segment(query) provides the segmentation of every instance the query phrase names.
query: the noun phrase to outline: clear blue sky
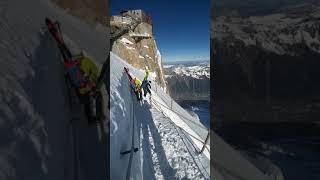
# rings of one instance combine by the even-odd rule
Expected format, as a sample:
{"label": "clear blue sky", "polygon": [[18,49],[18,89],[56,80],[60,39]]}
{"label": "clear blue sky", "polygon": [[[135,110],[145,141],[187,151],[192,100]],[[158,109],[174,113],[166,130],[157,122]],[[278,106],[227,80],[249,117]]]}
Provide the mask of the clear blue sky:
{"label": "clear blue sky", "polygon": [[121,10],[136,9],[141,9],[151,16],[153,21],[154,34],[159,49],[165,62],[175,61],[198,60],[203,60],[205,59],[209,60],[210,54],[210,0],[192,1],[184,0],[110,0],[110,9],[111,15],[115,15],[119,14]]}

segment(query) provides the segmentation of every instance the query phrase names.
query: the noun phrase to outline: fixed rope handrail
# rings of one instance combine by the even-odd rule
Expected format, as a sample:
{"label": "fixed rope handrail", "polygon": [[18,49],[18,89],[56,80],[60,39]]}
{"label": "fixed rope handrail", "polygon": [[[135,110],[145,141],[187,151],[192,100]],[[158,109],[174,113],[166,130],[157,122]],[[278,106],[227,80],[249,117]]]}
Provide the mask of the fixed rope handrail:
{"label": "fixed rope handrail", "polygon": [[[183,133],[189,143],[192,145],[195,150],[195,151],[199,153],[199,152],[195,146],[194,145],[192,141],[191,143],[191,141],[187,136],[185,133]],[[208,176],[210,176],[203,164],[199,159],[199,162],[201,165],[204,170],[205,168],[205,172],[206,172]],[[209,148],[208,151],[210,152]],[[184,132],[186,132],[185,130]]]}
{"label": "fixed rope handrail", "polygon": [[[169,118],[172,123],[177,127],[182,130],[186,133],[191,136],[195,139],[200,142],[204,145],[205,145],[205,147],[210,153],[210,150],[206,147],[205,142],[196,137],[185,130],[181,127],[176,124]],[[151,101],[155,104],[160,104],[162,103],[155,102],[155,101],[152,97]],[[171,111],[175,113],[176,113],[176,112],[170,109],[169,110]]]}
{"label": "fixed rope handrail", "polygon": [[[188,146],[185,141],[184,138],[182,138],[179,132],[180,131],[177,131],[182,140],[185,145],[185,146],[189,153],[199,170],[203,177],[206,177],[202,172],[195,159],[195,158],[191,152],[191,151],[188,147]],[[192,136],[191,134],[186,131],[181,127],[177,125],[169,118],[168,118],[170,123],[175,127],[176,127],[176,131],[177,129],[184,130],[180,132],[182,132],[185,137],[187,135],[183,132],[187,132],[186,133]],[[196,148],[189,138],[186,137],[186,140],[192,145],[195,150],[194,152],[198,152]],[[155,105],[158,103],[156,102],[151,99],[151,100]],[[200,161],[200,163],[204,170],[205,169],[202,163]],[[196,139],[201,142],[203,142],[197,138],[194,139]],[[161,113],[165,113],[161,110],[159,110],[163,112]],[[207,174],[209,173],[205,170]]]}
{"label": "fixed rope handrail", "polygon": [[[189,135],[203,144],[204,148],[208,150],[210,153],[210,149],[209,149],[204,141],[200,140],[191,134],[189,133],[185,130],[179,126],[178,125],[179,128]],[[200,153],[200,151],[197,152]]]}
{"label": "fixed rope handrail", "polygon": [[188,118],[183,115],[182,115],[179,113],[173,110],[169,107],[166,107],[168,106],[158,101],[156,102],[161,105],[167,109],[173,112],[178,115],[178,116],[183,118],[187,120],[201,128],[206,130],[209,131],[209,129],[200,124],[199,124]]}

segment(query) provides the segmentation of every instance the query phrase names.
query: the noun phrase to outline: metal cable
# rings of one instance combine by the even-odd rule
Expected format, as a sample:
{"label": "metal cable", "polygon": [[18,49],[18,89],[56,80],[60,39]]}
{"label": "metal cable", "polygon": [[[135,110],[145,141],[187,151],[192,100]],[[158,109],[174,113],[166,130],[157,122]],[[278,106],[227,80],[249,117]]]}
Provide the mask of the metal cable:
{"label": "metal cable", "polygon": [[204,126],[195,122],[193,121],[195,120],[192,120],[182,115],[168,107],[166,107],[168,106],[164,104],[159,102],[158,100],[157,103],[161,105],[167,109],[173,112],[184,119],[185,119],[191,122],[199,127],[208,131],[210,130],[204,127],[202,127]]}
{"label": "metal cable", "polygon": [[[179,135],[179,136],[182,140],[185,145],[186,149],[187,149],[194,162],[198,168],[203,177],[206,177],[202,172],[200,169],[200,167],[199,167],[197,162],[196,162],[195,158],[192,154],[188,147],[188,146],[185,141],[184,138],[182,138],[178,130],[179,129],[184,131],[181,131],[184,135],[185,136],[186,136],[185,133],[182,132],[185,131],[185,132],[189,134],[188,132],[187,132],[179,126],[174,123],[170,118],[167,119],[171,120],[168,122],[171,123],[175,128]],[[186,138],[190,144],[194,147],[195,151],[196,153],[197,151],[197,149],[196,148],[189,138],[186,137]],[[154,104],[157,105],[157,103],[151,99],[151,102],[152,100]],[[203,165],[200,161],[201,166],[202,165],[203,169],[205,169],[203,166]],[[201,140],[197,139],[198,140],[201,142]],[[162,113],[164,113],[163,110]],[[207,172],[206,172],[207,174],[209,173]]]}
{"label": "metal cable", "polygon": [[[201,140],[193,135],[189,133],[181,127],[177,125],[169,118],[172,123],[177,127],[182,130],[186,133],[191,136],[195,139],[200,142],[204,145],[206,145],[203,143],[205,142]],[[155,104],[162,104],[154,101],[156,100],[153,99],[150,100]],[[175,113],[176,113],[176,112],[170,109],[169,110],[171,111]],[[208,146],[205,146],[208,151],[210,152],[210,150],[206,147]]]}

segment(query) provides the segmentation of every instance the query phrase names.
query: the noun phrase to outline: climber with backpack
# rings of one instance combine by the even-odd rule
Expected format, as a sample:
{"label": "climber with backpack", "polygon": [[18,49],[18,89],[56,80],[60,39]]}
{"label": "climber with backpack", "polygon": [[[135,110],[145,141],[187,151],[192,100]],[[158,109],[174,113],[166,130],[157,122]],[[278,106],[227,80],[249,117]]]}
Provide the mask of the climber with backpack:
{"label": "climber with backpack", "polygon": [[63,58],[63,63],[65,72],[65,76],[68,82],[75,91],[81,103],[84,107],[87,118],[89,122],[96,122],[105,119],[102,94],[99,89],[105,77],[106,66],[105,62],[99,76],[98,68],[90,58],[84,55],[82,51],[77,55],[73,55],[65,43],[63,37],[59,21],[52,21],[50,18],[46,17],[45,22],[48,30],[55,40],[57,44]]}
{"label": "climber with backpack", "polygon": [[143,81],[141,85],[142,90],[143,88],[144,94],[144,96],[145,98],[148,93],[151,95],[151,81],[150,81],[146,79],[144,80]]}
{"label": "climber with backpack", "polygon": [[151,96],[151,89],[150,91],[151,87],[151,81],[148,80],[148,77],[150,72],[148,68],[146,66],[145,74],[144,78],[142,82],[141,87],[143,89],[144,93],[144,96],[145,98],[148,92]]}
{"label": "climber with backpack", "polygon": [[145,73],[144,79],[142,80],[147,80],[150,72],[148,68],[146,68]]}
{"label": "climber with backpack", "polygon": [[[98,120],[94,118],[100,116],[104,120],[104,115],[102,111],[103,107],[103,102],[101,93],[96,89],[98,74],[98,68],[89,57],[87,57],[81,52],[80,54],[73,56],[73,61],[65,61],[64,64],[67,76],[73,87],[76,91],[81,103],[84,104],[86,113],[89,120],[90,121]],[[97,108],[100,110],[97,112]],[[91,102],[93,100],[96,102]],[[96,106],[99,105],[99,107]]]}
{"label": "climber with backpack", "polygon": [[142,101],[143,97],[142,96],[141,81],[137,78],[134,78],[134,91],[136,95],[138,101]]}

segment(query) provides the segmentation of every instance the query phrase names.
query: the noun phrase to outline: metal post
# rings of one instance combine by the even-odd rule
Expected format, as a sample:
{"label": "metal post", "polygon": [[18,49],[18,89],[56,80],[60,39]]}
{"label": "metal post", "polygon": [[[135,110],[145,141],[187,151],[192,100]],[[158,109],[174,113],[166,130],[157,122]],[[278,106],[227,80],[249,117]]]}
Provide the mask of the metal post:
{"label": "metal post", "polygon": [[199,155],[200,153],[201,155],[204,150],[206,146],[206,145],[208,142],[210,134],[210,130],[209,130],[205,141],[203,146],[200,152],[199,151]]}

